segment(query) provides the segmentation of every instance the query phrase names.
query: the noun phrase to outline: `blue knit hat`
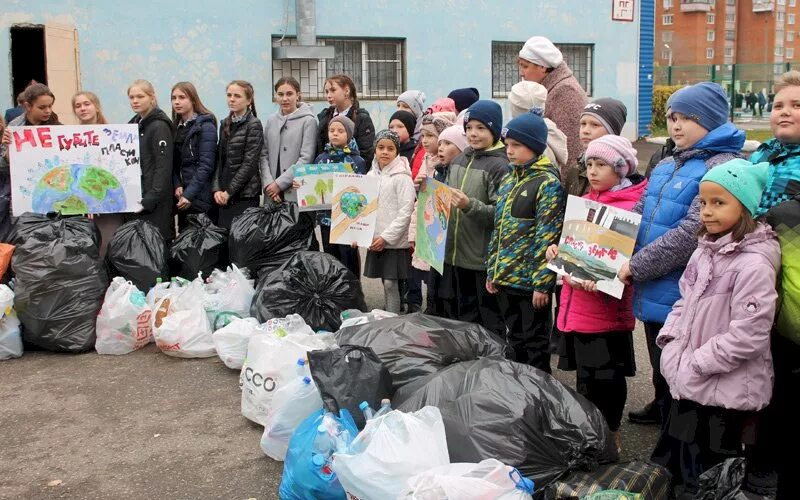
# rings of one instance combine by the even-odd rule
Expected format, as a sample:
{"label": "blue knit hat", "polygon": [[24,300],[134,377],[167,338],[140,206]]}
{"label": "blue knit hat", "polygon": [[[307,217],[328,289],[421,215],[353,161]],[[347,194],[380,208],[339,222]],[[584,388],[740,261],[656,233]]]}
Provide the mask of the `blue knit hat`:
{"label": "blue knit hat", "polygon": [[728,191],[741,202],[744,207],[753,215],[759,206],[767,180],[769,168],[769,163],[753,164],[743,159],[734,159],[714,167],[705,174],[700,182],[714,182]]}
{"label": "blue knit hat", "polygon": [[667,110],[680,113],[695,121],[708,131],[714,130],[728,121],[729,104],[725,92],[718,84],[710,82],[704,82],[682,88],[671,95],[667,102]]}
{"label": "blue knit hat", "polygon": [[461,89],[456,89],[450,92],[447,97],[452,99],[454,101],[456,108],[458,114],[463,110],[468,108],[477,101],[478,101],[480,97],[478,89],[474,88],[459,88]]}
{"label": "blue knit hat", "polygon": [[479,100],[470,106],[467,111],[464,118],[464,123],[465,131],[467,123],[471,120],[476,120],[484,124],[491,132],[495,141],[500,140],[502,125],[502,109],[498,103],[490,100]]}
{"label": "blue knit hat", "polygon": [[510,138],[520,142],[539,155],[543,153],[547,146],[548,129],[542,117],[535,113],[529,112],[521,115],[511,120],[502,131],[502,135],[503,139]]}

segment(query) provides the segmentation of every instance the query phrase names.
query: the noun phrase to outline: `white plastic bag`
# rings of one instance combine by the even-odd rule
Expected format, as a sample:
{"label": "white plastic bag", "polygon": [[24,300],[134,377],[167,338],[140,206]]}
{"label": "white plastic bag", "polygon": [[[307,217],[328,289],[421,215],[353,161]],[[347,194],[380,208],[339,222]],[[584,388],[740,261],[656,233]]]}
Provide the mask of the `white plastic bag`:
{"label": "white plastic bag", "polygon": [[262,324],[263,327],[267,333],[271,333],[281,337],[281,336],[298,334],[309,335],[314,335],[314,330],[306,324],[304,319],[298,314],[291,314],[283,318],[274,318],[269,320]]}
{"label": "white plastic bag", "polygon": [[204,306],[212,329],[216,331],[229,323],[232,319],[250,317],[250,308],[255,291],[251,282],[237,266],[233,265],[226,271],[214,270],[211,275],[205,287],[206,294],[204,302]]}
{"label": "white plastic bag", "polygon": [[156,327],[154,332],[156,343],[162,352],[171,356],[183,358],[202,358],[214,356],[216,352],[213,342],[212,332],[202,305],[204,294],[202,279],[197,279],[178,291],[163,298],[156,307]]}
{"label": "white plastic bag", "polygon": [[213,333],[213,340],[218,356],[228,368],[235,369],[241,369],[247,353],[247,348],[250,337],[259,332],[264,332],[255,318],[235,318],[225,326]]}
{"label": "white plastic bag", "polygon": [[97,319],[96,330],[97,336],[95,347],[99,355],[121,355],[130,353],[147,345],[152,335],[152,310],[147,304],[145,295],[130,282],[121,277],[115,277],[106,292],[103,305]]}
{"label": "white plastic bag", "polygon": [[275,392],[291,380],[310,375],[307,364],[298,368],[298,359],[305,360],[307,351],[332,348],[336,345],[331,334],[296,334],[279,337],[275,334],[253,335],[248,344],[247,355],[240,374],[240,386],[242,390],[241,408],[243,416],[265,427],[269,421]]}
{"label": "white plastic bag", "polygon": [[321,409],[323,405],[321,397],[311,377],[294,378],[288,383],[275,391],[273,402],[273,408],[261,439],[261,449],[268,456],[276,460],[283,461],[287,453],[289,441],[297,427],[312,414]]}
{"label": "white plastic bag", "polygon": [[397,500],[481,500],[486,499],[509,500],[531,500],[534,486],[533,481],[522,476],[517,469],[506,465],[495,459],[486,459],[477,464],[465,463],[455,463],[431,469],[408,479],[406,489],[397,496]]}
{"label": "white plastic bag", "polygon": [[442,415],[437,407],[427,406],[411,414],[395,410],[381,417],[368,420],[366,426],[353,442],[348,453],[338,453],[334,455],[333,469],[349,497],[361,500],[380,500],[394,498],[405,488],[407,479],[436,467],[450,464]]}
{"label": "white plastic bag", "polygon": [[14,297],[14,292],[6,285],[0,285],[0,313],[2,316],[0,319],[0,360],[22,357],[23,351],[23,346],[21,337],[20,322],[13,307]]}

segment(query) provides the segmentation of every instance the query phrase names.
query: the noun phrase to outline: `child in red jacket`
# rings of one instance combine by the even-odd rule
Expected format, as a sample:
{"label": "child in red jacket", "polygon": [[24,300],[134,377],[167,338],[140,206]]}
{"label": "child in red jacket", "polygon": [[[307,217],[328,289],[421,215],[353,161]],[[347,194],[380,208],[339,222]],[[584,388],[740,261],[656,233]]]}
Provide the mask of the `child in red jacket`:
{"label": "child in red jacket", "polygon": [[[597,291],[596,283],[591,281],[575,282],[564,276],[557,326],[564,334],[561,338],[559,348],[559,368],[565,370],[577,370],[577,390],[600,409],[614,435],[616,445],[620,448],[619,428],[627,394],[626,378],[636,375],[632,336],[635,320],[632,309],[632,286],[626,287],[621,300]],[[614,135],[606,135],[590,142],[585,153],[590,191],[582,197],[629,211],[643,194],[647,181],[636,172],[637,165],[636,152],[628,139]],[[547,260],[557,257],[558,247],[552,244],[547,253]]]}

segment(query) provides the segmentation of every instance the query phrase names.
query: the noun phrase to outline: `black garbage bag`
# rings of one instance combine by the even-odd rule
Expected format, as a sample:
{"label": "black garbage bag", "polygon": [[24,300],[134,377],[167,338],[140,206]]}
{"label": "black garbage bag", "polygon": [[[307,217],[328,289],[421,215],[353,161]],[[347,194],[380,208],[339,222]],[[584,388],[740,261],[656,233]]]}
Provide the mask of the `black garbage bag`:
{"label": "black garbage bag", "polygon": [[107,260],[111,273],[115,276],[121,276],[130,281],[140,290],[146,293],[156,284],[158,277],[165,281],[169,280],[168,256],[167,245],[157,227],[149,222],[141,220],[134,220],[121,225],[116,231],[110,242],[107,252]]}
{"label": "black garbage bag", "polygon": [[427,377],[454,363],[478,359],[480,357],[504,357],[506,342],[480,325],[416,313],[344,328],[336,333],[337,345],[351,344],[371,347],[391,373],[395,391],[402,390],[394,396],[394,402],[399,404],[425,382]]}
{"label": "black garbage bag", "polygon": [[697,500],[746,500],[748,497],[742,492],[742,488],[746,473],[745,469],[746,463],[743,457],[728,459],[706,471],[699,478],[699,489],[694,498]]}
{"label": "black garbage bag", "polygon": [[100,233],[93,221],[83,217],[50,217],[38,214],[26,213],[19,217],[14,232],[13,241],[16,246],[11,265],[16,275],[15,298],[14,303],[16,311],[23,326],[23,340],[49,351],[80,352],[94,348],[96,336],[95,323],[109,282],[106,270],[99,256]]}
{"label": "black garbage bag", "polygon": [[338,415],[340,409],[347,409],[353,417],[359,429],[363,429],[366,423],[362,410],[358,407],[364,400],[376,411],[380,408],[381,399],[392,397],[392,377],[371,348],[352,345],[343,345],[336,349],[308,351],[309,368],[313,379],[321,395],[325,409]]}
{"label": "black garbage bag", "polygon": [[432,376],[429,382],[399,406],[402,411],[416,411],[427,405],[438,406],[443,416],[451,462],[477,463],[484,459],[494,458],[517,469],[535,482],[538,499],[546,487],[556,479],[576,470],[594,471],[599,464],[616,461],[617,453],[604,417],[594,405],[548,374],[530,366],[496,358],[483,358],[453,365]]}
{"label": "black garbage bag", "polygon": [[337,331],[341,323],[340,316],[342,311],[353,308],[364,310],[366,306],[359,279],[334,257],[322,252],[301,251],[292,256],[281,268],[263,277],[259,281],[251,307],[251,315],[262,322],[294,313],[299,314],[312,329],[317,330]]}
{"label": "black garbage bag", "polygon": [[309,249],[314,229],[314,217],[309,213],[300,212],[296,203],[272,203],[262,207],[248,209],[241,215],[233,220],[229,235],[229,250],[231,262],[242,268],[246,268],[257,274],[259,279],[282,266],[298,251],[305,251]]}
{"label": "black garbage bag", "polygon": [[187,216],[188,225],[171,244],[170,253],[170,268],[172,274],[191,280],[197,277],[202,272],[203,278],[208,278],[221,261],[224,265],[227,261],[227,230],[216,226],[206,214],[191,214]]}
{"label": "black garbage bag", "polygon": [[659,465],[647,462],[637,461],[623,463],[603,465],[591,472],[580,471],[574,472],[549,484],[544,491],[544,499],[549,500],[580,500],[600,491],[617,490],[639,495],[639,500],[665,500],[670,497],[671,485],[671,475],[667,469]]}

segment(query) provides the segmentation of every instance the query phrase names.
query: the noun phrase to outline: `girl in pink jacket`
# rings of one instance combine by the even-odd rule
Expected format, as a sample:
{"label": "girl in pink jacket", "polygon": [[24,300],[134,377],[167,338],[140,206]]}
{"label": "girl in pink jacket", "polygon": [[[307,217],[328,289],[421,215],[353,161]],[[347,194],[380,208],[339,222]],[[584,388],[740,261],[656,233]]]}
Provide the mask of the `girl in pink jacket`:
{"label": "girl in pink jacket", "polygon": [[[636,375],[632,336],[635,320],[632,309],[632,286],[627,286],[621,300],[597,291],[596,283],[588,281],[574,282],[565,276],[561,292],[557,326],[562,333],[559,344],[559,369],[577,371],[577,390],[599,408],[613,433],[617,449],[621,448],[619,429],[627,395],[627,378]],[[648,180],[636,173],[637,164],[636,152],[628,139],[614,135],[606,135],[590,142],[585,153],[590,190],[582,197],[628,211],[634,206],[644,192]],[[558,247],[552,244],[547,253],[548,260],[552,260],[558,253]]]}
{"label": "girl in pink jacket", "polygon": [[699,475],[727,458],[741,454],[743,442],[752,443],[756,414],[770,402],[773,378],[770,336],[777,303],[776,276],[780,266],[780,248],[774,232],[766,224],[754,221],[753,215],[759,204],[767,179],[768,164],[754,165],[743,159],[734,159],[711,169],[702,179],[699,190],[702,223],[698,247],[692,255],[679,283],[681,297],[675,304],[657,338],[657,345],[662,348],[661,370],[669,386],[673,401],[652,459],[670,469],[677,494],[691,495],[697,491]]}

